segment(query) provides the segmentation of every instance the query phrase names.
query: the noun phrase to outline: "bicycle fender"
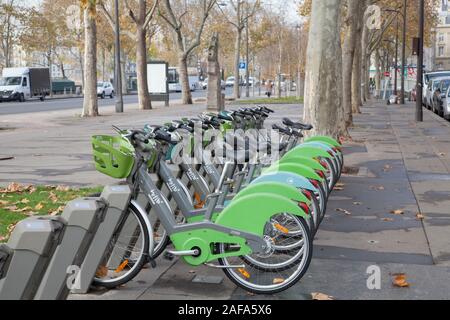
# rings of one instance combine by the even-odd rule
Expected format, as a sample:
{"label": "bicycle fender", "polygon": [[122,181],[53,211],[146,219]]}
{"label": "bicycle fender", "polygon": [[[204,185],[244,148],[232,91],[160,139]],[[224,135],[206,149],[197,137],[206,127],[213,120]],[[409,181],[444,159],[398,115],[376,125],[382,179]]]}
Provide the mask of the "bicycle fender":
{"label": "bicycle fender", "polygon": [[286,162],[284,163],[276,163],[263,171],[263,174],[275,173],[280,172],[289,172],[297,174],[304,177],[308,179],[312,179],[316,180],[322,183],[324,179],[317,174],[314,170],[304,165],[293,162]]}
{"label": "bicycle fender", "polygon": [[277,194],[287,199],[292,200],[298,202],[303,202],[310,205],[311,201],[296,188],[291,185],[283,184],[279,182],[263,182],[261,183],[253,184],[247,187],[236,195],[233,200],[233,202],[245,196],[254,194],[263,193]]}
{"label": "bicycle fender", "polygon": [[323,142],[328,144],[334,147],[341,148],[342,148],[342,145],[336,140],[330,137],[324,136],[317,136],[309,138],[308,138],[304,140],[305,143],[310,142]]}
{"label": "bicycle fender", "polygon": [[302,164],[307,166],[311,168],[311,169],[318,170],[323,172],[327,172],[327,169],[323,166],[317,161],[307,157],[300,156],[293,154],[290,155],[286,157],[284,157],[279,161],[280,163],[291,162]]}
{"label": "bicycle fender", "polygon": [[284,156],[286,156],[294,154],[296,155],[313,158],[321,157],[324,158],[333,159],[333,156],[332,156],[326,151],[321,148],[315,147],[310,146],[301,144],[290,151]]}
{"label": "bicycle fender", "polygon": [[279,172],[277,173],[272,173],[263,175],[254,180],[251,184],[257,183],[268,182],[279,182],[285,184],[291,185],[297,188],[305,189],[314,192],[318,191],[310,181],[304,177],[297,174],[292,173],[288,172]]}
{"label": "bicycle fender", "polygon": [[267,193],[260,193],[243,197],[235,201],[222,212],[218,217],[216,224],[229,228],[257,235],[261,237],[264,235],[264,230],[267,222],[274,216],[283,213],[287,213],[295,215],[308,220],[310,219],[303,210],[294,202],[278,195]]}

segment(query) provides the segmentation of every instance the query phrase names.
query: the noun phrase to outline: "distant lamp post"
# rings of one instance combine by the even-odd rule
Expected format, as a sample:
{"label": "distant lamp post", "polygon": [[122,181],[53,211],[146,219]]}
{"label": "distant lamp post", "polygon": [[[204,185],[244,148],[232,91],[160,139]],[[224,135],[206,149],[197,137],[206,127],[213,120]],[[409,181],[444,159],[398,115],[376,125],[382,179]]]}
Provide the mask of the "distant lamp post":
{"label": "distant lamp post", "polygon": [[423,122],[423,108],[422,104],[423,100],[423,73],[424,51],[423,49],[424,45],[424,34],[425,12],[425,7],[424,0],[419,0],[419,30],[418,51],[417,74],[416,97],[416,122]]}
{"label": "distant lamp post", "polygon": [[298,47],[297,49],[299,57],[298,56],[298,61],[297,80],[297,98],[300,99],[301,97],[301,67],[302,61],[301,38],[302,25],[301,24],[297,24],[296,27],[297,33]]}
{"label": "distant lamp post", "polygon": [[123,113],[124,109],[123,101],[122,84],[121,71],[120,38],[120,30],[119,7],[119,1],[115,0],[115,71],[116,99],[116,103],[115,105],[117,113]]}

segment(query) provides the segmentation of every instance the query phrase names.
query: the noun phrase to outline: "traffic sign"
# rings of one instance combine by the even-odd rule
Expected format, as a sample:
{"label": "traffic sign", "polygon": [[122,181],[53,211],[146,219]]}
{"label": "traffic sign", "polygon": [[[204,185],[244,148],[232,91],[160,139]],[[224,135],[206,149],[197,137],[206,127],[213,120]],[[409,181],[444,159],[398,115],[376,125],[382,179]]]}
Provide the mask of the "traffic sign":
{"label": "traffic sign", "polygon": [[246,69],[246,62],[240,62],[239,67],[239,69]]}

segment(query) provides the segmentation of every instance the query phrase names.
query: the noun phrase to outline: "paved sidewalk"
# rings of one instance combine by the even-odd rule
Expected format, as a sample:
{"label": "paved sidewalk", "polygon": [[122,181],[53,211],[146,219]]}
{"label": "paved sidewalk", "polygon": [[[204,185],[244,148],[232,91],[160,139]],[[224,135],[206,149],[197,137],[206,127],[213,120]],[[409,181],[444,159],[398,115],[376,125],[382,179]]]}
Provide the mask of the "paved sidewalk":
{"label": "paved sidewalk", "polygon": [[[336,191],[331,195],[327,216],[316,238],[314,258],[308,273],[300,283],[284,293],[267,299],[310,299],[312,291],[331,295],[338,299],[450,299],[450,293],[450,182],[450,123],[425,110],[425,122],[417,125],[413,120],[415,106],[387,106],[382,103],[369,103],[355,119],[355,126],[351,132],[354,141],[345,146],[346,166],[352,168],[351,173],[342,176],[343,190]],[[146,123],[160,123],[184,116],[195,116],[206,108],[202,105],[161,108],[147,112],[131,111],[124,116],[110,113],[98,119],[74,119],[73,115],[58,113],[37,117],[0,117],[0,127],[11,126],[18,129],[9,131],[0,131],[0,155],[15,155],[15,160],[0,161],[0,184],[16,181],[25,183],[95,185],[112,182],[93,170],[89,140],[92,134],[111,133],[110,124],[139,127]],[[71,299],[258,299],[265,297],[252,296],[238,289],[226,279],[220,271],[204,268],[193,269],[178,261],[170,262],[160,259],[156,269],[144,270],[136,280],[119,289],[108,292],[96,292],[87,296],[71,296]],[[374,265],[381,269],[382,290],[367,290],[367,267]],[[279,112],[271,119],[276,123],[284,116],[298,117],[302,109],[295,105],[274,106]],[[403,289],[392,287],[392,274],[405,273],[411,286]],[[191,281],[198,276],[218,277],[220,284],[195,283]]]}
{"label": "paved sidewalk", "polygon": [[[310,299],[313,292],[319,292],[333,296],[337,299],[450,299],[449,265],[450,261],[450,214],[449,209],[450,189],[448,168],[450,151],[450,124],[426,111],[424,124],[414,124],[414,106],[387,106],[376,102],[362,109],[364,113],[355,117],[355,126],[351,132],[354,141],[345,145],[346,165],[352,173],[342,176],[343,190],[335,191],[330,199],[328,214],[316,238],[314,258],[309,271],[301,282],[289,290],[274,297],[252,296],[235,287],[218,271],[205,268],[191,269],[179,261],[163,270],[145,270],[138,280],[121,289],[89,296],[98,299],[224,299]],[[368,290],[367,285],[367,268],[375,265],[381,270],[381,290]],[[392,284],[394,274],[405,273],[410,288],[395,288]],[[192,283],[197,276],[223,278],[220,284]],[[296,116],[300,110],[293,106],[282,106],[284,115]],[[155,272],[159,273],[158,279],[147,285],[132,289],[143,279],[154,279]],[[84,299],[87,297],[73,296],[72,299]],[[347,210],[349,214],[343,213],[341,209]],[[158,262],[166,265],[167,261]]]}

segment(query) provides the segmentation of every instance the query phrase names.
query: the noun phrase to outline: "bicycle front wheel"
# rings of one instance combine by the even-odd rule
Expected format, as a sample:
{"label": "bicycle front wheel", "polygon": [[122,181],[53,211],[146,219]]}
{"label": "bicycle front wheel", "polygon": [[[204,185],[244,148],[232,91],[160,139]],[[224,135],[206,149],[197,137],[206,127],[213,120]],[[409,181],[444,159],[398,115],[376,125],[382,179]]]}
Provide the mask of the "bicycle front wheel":
{"label": "bicycle front wheel", "polygon": [[121,222],[116,229],[99,266],[93,281],[93,285],[104,287],[110,289],[118,287],[127,283],[137,276],[147,262],[150,254],[153,249],[153,234],[147,228],[145,221],[140,212],[132,202],[128,209],[128,213],[124,216]]}
{"label": "bicycle front wheel", "polygon": [[[254,254],[242,257],[232,257],[219,259],[219,263],[226,269],[223,270],[227,277],[238,286],[249,292],[257,294],[275,294],[286,290],[297,283],[303,276],[306,272],[310,264],[312,256],[312,237],[306,221],[303,218],[285,213],[283,214],[285,221],[280,229],[286,229],[283,235],[276,235],[273,228],[266,228],[264,238],[268,245],[268,249],[266,253]],[[219,252],[226,252],[227,248],[223,243],[219,247]],[[287,214],[290,219],[285,219]],[[273,225],[272,221],[267,224]],[[277,219],[280,223],[282,219]]]}

